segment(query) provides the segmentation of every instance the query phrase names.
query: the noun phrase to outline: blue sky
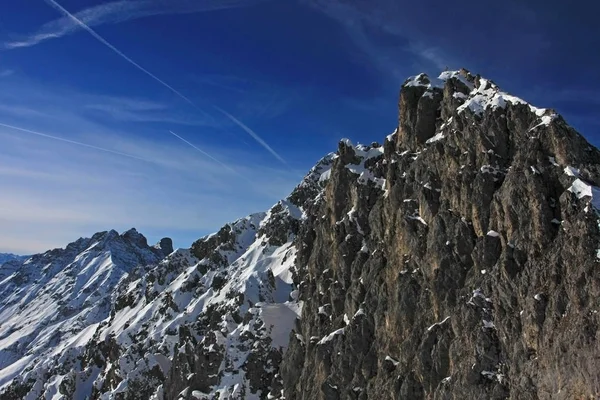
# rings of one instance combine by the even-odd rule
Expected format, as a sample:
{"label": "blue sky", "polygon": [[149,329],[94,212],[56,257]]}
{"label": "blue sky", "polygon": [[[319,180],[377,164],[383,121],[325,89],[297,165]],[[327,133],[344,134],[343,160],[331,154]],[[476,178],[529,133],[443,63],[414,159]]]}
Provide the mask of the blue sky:
{"label": "blue sky", "polygon": [[500,87],[541,107],[555,108],[592,143],[599,146],[600,32],[595,19],[600,7],[590,2],[579,4],[555,1],[447,2],[429,0],[421,2],[317,0],[125,0],[109,2],[82,0],[4,2],[0,16],[0,153],[0,251],[27,253],[57,247],[100,230],[137,228],[153,242],[170,235],[178,248],[238,217],[266,209],[289,192],[308,169],[343,137],[365,143],[382,140],[397,124],[397,95],[405,77],[424,71],[436,76],[443,69],[464,67],[494,80]]}

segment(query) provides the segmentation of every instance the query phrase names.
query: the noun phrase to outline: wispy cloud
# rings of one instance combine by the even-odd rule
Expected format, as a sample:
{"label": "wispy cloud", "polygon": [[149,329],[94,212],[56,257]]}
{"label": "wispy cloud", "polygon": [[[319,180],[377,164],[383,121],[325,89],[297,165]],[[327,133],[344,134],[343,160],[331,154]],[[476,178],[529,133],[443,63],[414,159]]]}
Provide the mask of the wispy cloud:
{"label": "wispy cloud", "polygon": [[192,115],[179,110],[168,104],[137,98],[133,98],[114,96],[108,96],[89,95],[81,97],[80,102],[84,111],[104,117],[108,117],[118,121],[131,122],[154,122],[193,126],[203,126],[214,127],[216,122],[213,118],[207,118],[203,116],[199,116],[196,112]]}
{"label": "wispy cloud", "polygon": [[222,163],[218,163],[167,133],[168,127],[144,124],[132,124],[89,115],[87,104],[127,104],[131,112],[162,107],[162,103],[136,98],[132,99],[93,95],[21,77],[17,80],[0,80],[0,114],[0,180],[3,194],[0,201],[0,251],[27,253],[42,251],[52,247],[61,246],[81,236],[88,236],[97,231],[111,229],[123,230],[135,226],[153,241],[163,236],[172,236],[178,246],[186,246],[202,235],[218,229],[222,224],[253,212],[268,209],[274,202],[288,194],[298,181],[297,175],[271,165],[256,151],[236,141],[224,141],[214,128],[181,126],[173,131]]}
{"label": "wispy cloud", "polygon": [[270,119],[278,117],[290,110],[292,104],[297,101],[310,89],[306,87],[300,88],[287,84],[283,87],[272,82],[240,76],[213,73],[192,76],[192,81],[201,85],[210,87],[213,93],[217,92],[216,97],[228,100],[236,115],[242,118],[250,117],[264,119]]}
{"label": "wispy cloud", "polygon": [[231,168],[231,167],[212,156],[207,152],[185,139],[179,135],[172,131],[169,131],[169,133],[199,152],[205,156],[219,164],[225,168],[232,171],[232,172],[237,173],[236,171]]}
{"label": "wispy cloud", "polygon": [[420,42],[411,42],[408,48],[409,51],[435,66],[441,71],[448,66],[448,60],[439,48],[432,46],[428,46]]}
{"label": "wispy cloud", "polygon": [[79,27],[86,31],[101,43],[110,49],[126,61],[151,78],[202,112],[203,112],[194,102],[170,85],[130,58],[106,40],[79,18],[67,10],[57,2],[54,0],[45,0],[46,3],[57,10]]}
{"label": "wispy cloud", "polygon": [[396,79],[403,79],[407,76],[403,68],[411,65],[406,58],[407,53],[411,53],[419,58],[415,64],[419,67],[425,63],[427,67],[442,68],[449,63],[447,56],[440,49],[425,42],[416,31],[406,28],[406,6],[394,0],[382,0],[372,4],[368,2],[359,2],[348,0],[304,0],[307,4],[335,20],[344,27],[347,33],[362,54],[364,62],[374,65],[377,69]]}
{"label": "wispy cloud", "polygon": [[288,165],[286,161],[274,150],[255,132],[250,128],[230,114],[221,108],[215,106],[215,109],[222,113],[224,115],[230,120],[241,128],[246,132],[256,141],[264,148],[283,164]]}
{"label": "wispy cloud", "polygon": [[48,40],[56,39],[76,32],[84,28],[77,20],[87,26],[93,27],[108,24],[113,24],[156,15],[197,13],[248,6],[258,3],[264,0],[131,0],[122,0],[105,3],[82,10],[74,14],[76,20],[68,16],[47,23],[34,33],[16,40],[5,43],[3,47],[10,49],[33,46]]}
{"label": "wispy cloud", "polygon": [[12,117],[25,118],[45,118],[49,120],[57,120],[61,118],[62,112],[67,103],[70,110],[77,114],[96,119],[105,123],[161,123],[170,127],[174,125],[213,128],[219,127],[219,122],[213,118],[207,119],[192,109],[172,104],[167,101],[154,101],[142,98],[84,93],[68,88],[43,83],[48,90],[40,91],[36,85],[23,79],[13,80],[0,80],[2,86],[0,96],[0,115],[4,114]]}
{"label": "wispy cloud", "polygon": [[[114,229],[123,230],[133,226],[148,234],[151,241],[155,241],[161,236],[174,235],[177,246],[189,246],[192,240],[218,228],[225,222],[267,208],[293,188],[296,180],[278,170],[261,165],[255,154],[224,146],[205,145],[206,152],[224,154],[224,160],[243,175],[253,176],[253,185],[207,158],[197,156],[193,150],[188,151],[175,143],[121,135],[117,132],[97,130],[95,134],[79,134],[77,140],[59,138],[36,131],[21,129],[2,123],[0,127],[0,177],[3,193],[0,203],[0,251],[35,252],[61,246],[81,236],[88,236],[99,230]],[[114,150],[89,143],[108,143],[120,150]],[[241,194],[245,201],[238,201]]]}
{"label": "wispy cloud", "polygon": [[35,131],[32,130],[3,123],[0,122],[0,126],[14,130],[54,140],[89,148],[100,151],[131,158],[147,162],[152,162],[151,160],[145,159],[134,155],[113,150],[73,140]]}

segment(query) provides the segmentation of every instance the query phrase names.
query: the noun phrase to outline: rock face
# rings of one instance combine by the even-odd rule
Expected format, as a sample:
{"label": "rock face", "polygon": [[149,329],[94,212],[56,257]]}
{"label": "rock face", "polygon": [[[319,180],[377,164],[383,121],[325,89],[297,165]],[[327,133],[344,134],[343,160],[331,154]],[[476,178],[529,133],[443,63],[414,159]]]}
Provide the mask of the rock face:
{"label": "rock face", "polygon": [[252,214],[196,241],[190,249],[174,249],[168,237],[152,247],[138,231],[102,232],[59,249],[0,266],[0,399],[285,399],[289,400],[404,399],[594,399],[600,396],[600,348],[598,344],[600,297],[600,154],[552,110],[537,108],[500,90],[493,82],[463,70],[443,72],[436,80],[423,74],[407,79],[400,93],[398,128],[380,144],[354,145],[346,139],[312,168],[295,190],[265,213]]}
{"label": "rock face", "polygon": [[[343,145],[347,160],[335,159],[323,197],[309,212],[298,239],[297,282],[304,305],[298,329],[284,357],[281,371],[286,399],[551,399],[598,398],[600,394],[600,348],[598,344],[600,299],[599,224],[600,189],[595,187],[599,180],[600,153],[551,110],[539,109],[500,91],[494,83],[463,71],[442,73],[439,87],[423,74],[408,80],[401,90],[399,128],[385,140],[384,153],[372,159],[358,178],[350,162],[352,153],[374,150]],[[361,181],[366,174],[375,178]]]}

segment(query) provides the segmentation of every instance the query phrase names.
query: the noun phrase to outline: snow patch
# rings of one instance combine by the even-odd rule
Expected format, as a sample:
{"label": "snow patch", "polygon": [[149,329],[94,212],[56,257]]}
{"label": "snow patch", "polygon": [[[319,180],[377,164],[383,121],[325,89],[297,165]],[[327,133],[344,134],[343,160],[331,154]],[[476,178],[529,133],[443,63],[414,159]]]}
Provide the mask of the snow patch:
{"label": "snow patch", "polygon": [[567,190],[572,193],[575,194],[578,199],[581,199],[585,197],[589,197],[592,205],[595,209],[600,210],[600,188],[591,185],[585,182],[578,178],[572,184]]}
{"label": "snow patch", "polygon": [[336,336],[345,334],[345,328],[340,328],[326,336],[321,339],[317,344],[319,345],[323,345],[333,340]]}
{"label": "snow patch", "polygon": [[429,327],[428,326],[427,331],[431,331],[434,327],[443,325],[445,323],[450,319],[450,315],[440,322],[436,323],[435,323]]}
{"label": "snow patch", "polygon": [[[530,131],[539,127],[550,125],[551,122],[559,116],[548,109],[534,107],[525,101],[517,97],[501,91],[494,83],[484,78],[480,78],[478,87],[474,89],[472,83],[470,89],[472,89],[464,103],[456,109],[460,114],[468,109],[474,114],[481,115],[485,110],[490,109],[494,110],[498,108],[504,108],[509,104],[516,105],[518,104],[527,105],[532,112],[539,118],[540,122],[529,130]],[[443,76],[450,76],[459,78],[463,75],[456,71],[452,72],[448,71],[439,76],[441,80]]]}
{"label": "snow patch", "polygon": [[441,140],[445,138],[443,132],[438,132],[440,133],[437,133],[432,137],[430,139],[426,140],[426,144],[430,144]]}

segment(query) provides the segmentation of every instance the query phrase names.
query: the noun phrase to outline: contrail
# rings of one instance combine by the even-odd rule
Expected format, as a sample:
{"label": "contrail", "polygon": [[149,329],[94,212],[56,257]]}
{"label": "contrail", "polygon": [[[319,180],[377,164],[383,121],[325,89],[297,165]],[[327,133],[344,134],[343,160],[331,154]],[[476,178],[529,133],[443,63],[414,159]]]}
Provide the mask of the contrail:
{"label": "contrail", "polygon": [[208,153],[198,147],[172,131],[168,131],[170,133],[182,141],[201,153],[207,157],[221,165],[226,168],[236,173],[238,172],[234,170],[234,169],[215,158]]}
{"label": "contrail", "polygon": [[216,110],[223,114],[229,119],[233,122],[240,127],[250,135],[262,146],[268,151],[276,158],[285,165],[288,166],[287,162],[276,152],[257,134],[250,128],[230,114],[224,110],[217,106],[213,106]]}
{"label": "contrail", "polygon": [[[132,65],[178,96],[204,114],[205,117],[212,119],[212,117],[198,106],[191,100],[173,87],[134,61],[106,40],[86,24],[59,4],[54,0],[43,0],[48,4],[60,12],[90,34],[96,39]],[[230,114],[215,105],[215,109],[222,113],[233,122],[239,126],[249,134],[260,144],[281,162],[286,165],[288,165],[284,159],[278,154],[261,138],[251,129],[238,120]],[[173,134],[205,155],[222,165],[232,170],[232,169],[185,140],[171,132]]]}
{"label": "contrail", "polygon": [[43,137],[72,144],[97,150],[138,160],[150,163],[155,163],[154,161],[140,157],[130,154],[108,149],[84,143],[68,139],[47,134],[27,129],[14,126],[8,124],[0,123],[0,126],[19,131]]}
{"label": "contrail", "polygon": [[54,0],[43,0],[48,4],[60,12],[90,34],[96,39],[114,52],[128,62],[163,86],[194,107],[204,114],[206,118],[211,118],[208,114],[197,106],[194,102],[167,83],[137,63],[111,44],[86,24],[59,4]]}
{"label": "contrail", "polygon": [[[265,0],[116,0],[105,2],[81,10],[73,14],[87,25],[91,27],[109,24],[115,24],[157,15],[171,15],[197,13],[249,6],[260,3]],[[10,49],[33,46],[46,41],[60,38],[77,32],[81,27],[68,17],[64,17],[49,22],[41,26],[38,31],[22,39],[4,43],[4,48]]]}
{"label": "contrail", "polygon": [[173,135],[182,141],[198,151],[211,159],[230,171],[254,186],[252,187],[256,187],[255,182],[245,176],[228,165],[211,156],[211,155],[206,152],[172,131],[168,131]]}

